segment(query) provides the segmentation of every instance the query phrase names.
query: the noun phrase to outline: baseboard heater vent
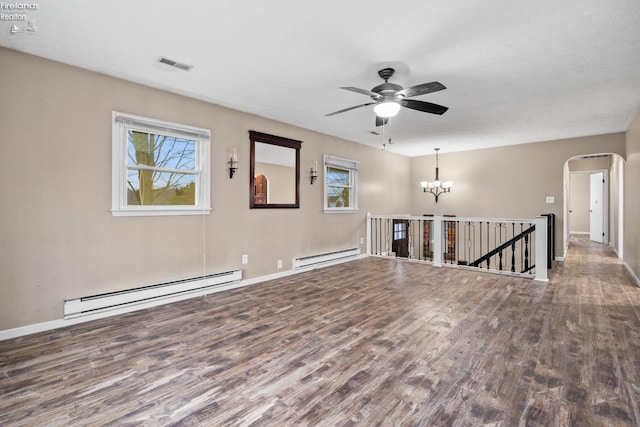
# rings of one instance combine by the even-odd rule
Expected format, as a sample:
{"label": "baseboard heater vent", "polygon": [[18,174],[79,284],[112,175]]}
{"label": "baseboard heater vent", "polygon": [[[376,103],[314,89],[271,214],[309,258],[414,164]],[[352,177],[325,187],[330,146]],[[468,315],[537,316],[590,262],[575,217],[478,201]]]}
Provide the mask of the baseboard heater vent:
{"label": "baseboard heater vent", "polygon": [[180,299],[179,297],[184,295],[200,293],[204,294],[218,286],[242,280],[242,270],[233,270],[231,271],[196,277],[140,287],[83,297],[64,301],[64,318],[70,318],[112,310],[125,308],[131,306],[144,304],[151,306],[154,302],[166,299]]}
{"label": "baseboard heater vent", "polygon": [[332,262],[340,260],[344,260],[357,257],[361,252],[360,248],[351,248],[348,249],[330,252],[311,256],[296,258],[293,261],[293,268],[296,269]]}

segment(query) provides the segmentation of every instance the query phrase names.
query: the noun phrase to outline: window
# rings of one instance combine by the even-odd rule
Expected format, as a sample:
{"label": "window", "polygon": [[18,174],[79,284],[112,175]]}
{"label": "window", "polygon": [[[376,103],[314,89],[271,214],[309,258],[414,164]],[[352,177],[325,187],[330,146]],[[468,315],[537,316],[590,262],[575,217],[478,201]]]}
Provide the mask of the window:
{"label": "window", "polygon": [[393,240],[398,240],[405,239],[407,236],[407,231],[408,223],[406,222],[395,222],[393,223],[393,227],[394,233]]}
{"label": "window", "polygon": [[325,155],[324,158],[325,183],[325,197],[324,206],[325,212],[353,212],[357,211],[357,176],[358,162]]}
{"label": "window", "polygon": [[113,215],[169,215],[202,214],[211,212],[209,190],[210,140],[210,131],[143,117],[113,112],[112,135],[113,152],[112,211]]}

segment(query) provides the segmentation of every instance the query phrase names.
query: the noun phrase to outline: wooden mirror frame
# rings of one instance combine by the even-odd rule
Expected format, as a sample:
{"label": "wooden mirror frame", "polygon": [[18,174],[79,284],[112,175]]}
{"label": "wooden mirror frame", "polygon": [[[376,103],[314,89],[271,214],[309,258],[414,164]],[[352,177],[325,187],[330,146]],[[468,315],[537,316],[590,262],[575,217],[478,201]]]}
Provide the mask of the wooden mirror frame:
{"label": "wooden mirror frame", "polygon": [[[250,137],[250,191],[250,208],[299,208],[300,165],[300,153],[302,141],[271,135],[251,130],[249,131]],[[295,203],[285,204],[280,203],[262,204],[255,203],[255,196],[256,192],[255,181],[255,146],[256,142],[274,145],[282,147],[291,148],[295,150]]]}

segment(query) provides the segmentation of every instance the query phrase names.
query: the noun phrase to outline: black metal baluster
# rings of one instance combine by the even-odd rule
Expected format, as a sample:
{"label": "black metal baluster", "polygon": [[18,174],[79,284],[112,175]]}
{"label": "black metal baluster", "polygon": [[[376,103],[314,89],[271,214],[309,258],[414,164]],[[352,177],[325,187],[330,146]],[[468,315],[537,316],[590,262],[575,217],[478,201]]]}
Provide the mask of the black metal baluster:
{"label": "black metal baluster", "polygon": [[[525,271],[523,268],[524,261],[523,250],[524,249],[522,243],[519,244],[520,252],[520,257],[521,271]],[[521,234],[524,229],[524,225],[522,222],[520,225],[521,231],[520,229]]]}
{"label": "black metal baluster", "polygon": [[469,238],[467,242],[467,262],[471,262],[473,259],[473,255],[471,254],[474,254],[476,249],[476,226],[470,223],[472,222],[470,221],[466,223],[469,224]]}
{"label": "black metal baluster", "polygon": [[[490,223],[491,222],[487,221],[487,253],[491,252],[490,251]],[[490,269],[490,257],[488,257],[487,260],[487,269]]]}
{"label": "black metal baluster", "polygon": [[524,238],[525,241],[524,248],[525,253],[524,258],[524,267],[525,267],[524,271],[528,271],[529,267],[529,236],[527,233]]}
{"label": "black metal baluster", "polygon": [[[511,271],[513,271],[515,263],[516,253],[516,247],[512,245],[511,250]],[[516,224],[512,222],[511,225],[511,238],[513,239],[516,235]]]}
{"label": "black metal baluster", "polygon": [[515,272],[515,257],[516,245],[515,241],[514,241],[511,246],[512,252],[512,266],[511,271],[514,272]]}

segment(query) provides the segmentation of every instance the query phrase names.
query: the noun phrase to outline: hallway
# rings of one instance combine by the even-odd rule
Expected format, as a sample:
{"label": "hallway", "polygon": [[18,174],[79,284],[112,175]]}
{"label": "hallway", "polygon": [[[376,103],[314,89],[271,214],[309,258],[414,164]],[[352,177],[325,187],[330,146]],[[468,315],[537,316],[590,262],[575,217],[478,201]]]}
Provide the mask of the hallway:
{"label": "hallway", "polygon": [[611,247],[590,241],[588,237],[572,235],[566,261],[554,263],[554,268],[550,275],[550,284],[557,288],[549,321],[553,325],[545,339],[541,341],[542,349],[535,379],[540,385],[539,390],[530,392],[531,398],[537,393],[549,395],[548,403],[550,411],[560,417],[573,406],[583,423],[566,425],[640,425],[640,291]]}

